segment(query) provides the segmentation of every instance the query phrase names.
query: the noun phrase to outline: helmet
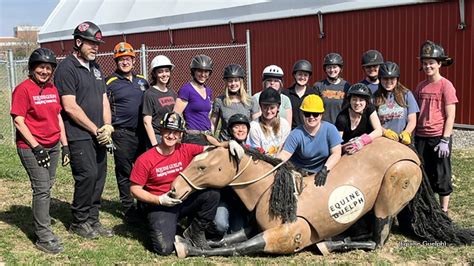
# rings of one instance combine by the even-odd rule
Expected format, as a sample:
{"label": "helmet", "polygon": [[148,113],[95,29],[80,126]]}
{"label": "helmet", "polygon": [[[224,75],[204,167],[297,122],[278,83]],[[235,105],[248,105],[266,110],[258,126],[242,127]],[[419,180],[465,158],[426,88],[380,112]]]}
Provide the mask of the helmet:
{"label": "helmet", "polygon": [[399,78],[400,76],[400,71],[399,67],[396,63],[388,61],[381,65],[381,66],[379,70],[379,77],[382,78],[392,78],[394,77]]}
{"label": "helmet", "polygon": [[375,50],[368,50],[363,54],[361,62],[362,66],[369,66],[380,65],[384,63],[384,60],[382,55],[379,51]]}
{"label": "helmet", "polygon": [[274,65],[270,65],[266,67],[265,67],[262,73],[262,80],[264,81],[269,78],[276,78],[282,80],[284,75],[284,73],[282,69],[278,66]]}
{"label": "helmet", "polygon": [[311,75],[313,71],[312,65],[309,61],[305,60],[300,60],[296,62],[293,67],[293,74],[294,74],[298,71],[302,71],[307,72]]}
{"label": "helmet", "polygon": [[443,66],[448,66],[452,64],[453,60],[447,56],[445,54],[443,47],[431,41],[427,40],[422,46],[420,50],[420,59],[433,59],[441,61]]}
{"label": "helmet", "polygon": [[250,121],[248,117],[240,113],[238,113],[231,116],[228,121],[228,132],[231,132],[232,127],[236,124],[245,124],[247,127],[247,129],[250,129]]}
{"label": "helmet", "polygon": [[183,117],[177,113],[175,112],[169,112],[164,115],[164,116],[160,123],[160,127],[166,129],[168,129],[178,131],[184,131],[186,130],[185,125],[185,121]]}
{"label": "helmet", "polygon": [[276,90],[270,87],[269,87],[262,91],[262,92],[259,98],[259,105],[264,104],[281,104],[281,98],[280,93]]}
{"label": "helmet", "polygon": [[172,64],[169,58],[163,55],[159,55],[155,57],[154,57],[152,61],[150,66],[152,70],[156,68],[165,67],[167,67],[171,69],[172,70],[175,66],[176,65]]}
{"label": "helmet", "polygon": [[325,67],[328,65],[337,65],[342,68],[344,64],[344,63],[343,59],[341,55],[337,53],[328,53],[324,58],[323,67]]}
{"label": "helmet", "polygon": [[135,57],[136,55],[133,48],[129,43],[125,42],[121,42],[117,44],[114,49],[114,56],[113,54],[114,59],[124,56],[128,56]]}
{"label": "helmet", "polygon": [[310,94],[304,98],[300,107],[300,110],[304,112],[321,113],[325,112],[324,111],[324,106],[322,98],[319,96],[314,94]]}
{"label": "helmet", "polygon": [[366,85],[362,83],[358,83],[354,84],[348,89],[347,96],[349,98],[353,95],[355,95],[370,98],[371,96],[372,95],[370,90],[367,85]]}
{"label": "helmet", "polygon": [[213,68],[213,64],[212,60],[209,56],[202,54],[194,57],[191,62],[190,67],[191,70],[195,69],[199,69],[211,71],[212,73]]}
{"label": "helmet", "polygon": [[98,26],[95,24],[89,21],[85,21],[77,26],[74,31],[73,35],[75,39],[78,38],[86,39],[87,40],[98,43],[105,43],[102,39],[102,33]]}
{"label": "helmet", "polygon": [[43,63],[47,63],[51,64],[53,68],[55,68],[57,64],[56,57],[54,53],[50,49],[46,48],[39,48],[35,50],[34,50],[30,56],[28,62],[28,69],[31,71],[38,64]]}
{"label": "helmet", "polygon": [[236,64],[231,64],[227,66],[226,66],[224,70],[223,78],[225,79],[232,78],[239,78],[243,79],[245,76],[245,70],[240,65]]}

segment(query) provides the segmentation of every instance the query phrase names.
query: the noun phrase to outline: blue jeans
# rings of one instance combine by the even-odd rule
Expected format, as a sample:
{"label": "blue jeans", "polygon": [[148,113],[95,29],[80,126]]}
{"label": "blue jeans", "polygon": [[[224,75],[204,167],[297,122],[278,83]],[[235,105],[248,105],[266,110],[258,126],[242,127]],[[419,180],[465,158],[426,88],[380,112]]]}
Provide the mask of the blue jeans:
{"label": "blue jeans", "polygon": [[226,187],[220,191],[221,195],[221,200],[217,208],[216,215],[214,219],[214,223],[218,232],[223,235],[227,233],[234,233],[244,228],[248,225],[249,217],[249,213],[248,211],[240,200],[230,188]]}
{"label": "blue jeans", "polygon": [[59,148],[59,142],[51,148],[46,148],[49,154],[51,159],[49,168],[40,167],[31,149],[17,148],[17,152],[24,167],[31,181],[32,195],[32,209],[34,221],[35,233],[40,242],[46,242],[55,239],[51,226],[50,208],[51,196],[51,189],[55,181],[56,168],[58,163],[60,153]]}

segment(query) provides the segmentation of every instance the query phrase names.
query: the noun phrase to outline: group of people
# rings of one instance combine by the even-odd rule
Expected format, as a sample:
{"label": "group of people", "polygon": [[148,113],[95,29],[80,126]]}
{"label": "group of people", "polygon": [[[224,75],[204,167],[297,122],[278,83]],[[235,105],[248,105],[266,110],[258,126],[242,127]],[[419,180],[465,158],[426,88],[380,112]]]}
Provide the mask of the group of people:
{"label": "group of people", "polygon": [[324,186],[329,173],[344,153],[354,154],[377,138],[383,136],[406,145],[415,145],[423,159],[433,190],[439,194],[442,209],[447,212],[451,191],[451,138],[457,100],[454,87],[440,72],[440,68],[453,63],[440,45],[427,41],[421,46],[420,61],[427,78],[418,85],[414,93],[400,83],[400,69],[396,63],[383,60],[382,54],[375,50],[366,51],[361,58],[366,77],[360,82],[352,85],[342,78],[343,57],[336,53],[328,53],[323,60],[323,69],[327,77],[311,86],[308,81],[313,74],[312,64],[305,59],[294,63],[292,74],[295,83],[287,89],[283,88],[284,71],[277,65],[268,65],[262,72],[262,91],[250,97],[243,82],[247,72],[238,64],[229,64],[223,71],[224,93],[213,100],[212,89],[206,84],[214,70],[212,59],[206,55],[195,55],[190,64],[191,80],[176,91],[170,85],[175,66],[167,56],[159,55],[151,60],[149,81],[133,72],[136,56],[133,47],[124,41],[114,47],[115,72],[106,78],[95,60],[99,46],[103,42],[101,30],[93,22],[85,21],[74,29],[74,52],[58,64],[52,50],[41,47],[32,53],[28,61],[29,77],[13,91],[11,114],[17,130],[17,148],[20,159],[30,178],[33,195],[32,205],[37,247],[45,252],[60,253],[64,249],[60,239],[52,231],[49,210],[57,163],[70,164],[74,181],[74,194],[71,206],[73,220],[68,231],[86,238],[111,237],[115,233],[100,222],[99,211],[106,175],[107,151],[112,152],[115,160],[115,172],[125,222],[148,221],[153,252],[164,255],[171,254],[178,221],[182,217],[190,217],[189,226],[182,235],[198,247],[209,248],[205,232],[217,232],[222,235],[241,230],[249,223],[249,214],[239,201],[227,190],[205,190],[193,194],[183,202],[173,197],[170,191],[171,183],[193,158],[209,147],[195,144],[205,135],[216,135],[220,141],[228,141],[232,153],[242,153],[244,148],[254,148],[265,154],[287,161],[309,174],[315,174],[315,186]]}

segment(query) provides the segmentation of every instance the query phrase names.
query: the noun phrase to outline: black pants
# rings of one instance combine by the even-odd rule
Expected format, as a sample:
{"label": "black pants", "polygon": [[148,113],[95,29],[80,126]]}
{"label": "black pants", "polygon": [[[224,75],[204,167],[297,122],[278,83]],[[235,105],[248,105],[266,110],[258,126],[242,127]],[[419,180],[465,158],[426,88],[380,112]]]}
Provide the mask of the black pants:
{"label": "black pants", "polygon": [[87,222],[93,224],[99,221],[99,210],[101,202],[101,196],[104,188],[106,177],[107,165],[106,150],[105,146],[100,146],[96,141],[90,140],[82,140],[78,141],[70,141],[69,146],[71,154],[71,166],[72,174],[75,180],[73,201],[71,207],[73,219],[73,223],[77,224]]}
{"label": "black pants", "polygon": [[113,141],[116,149],[114,152],[115,172],[119,193],[120,200],[125,212],[134,206],[134,200],[130,193],[130,174],[135,161],[140,154],[144,152],[144,143],[136,132],[123,128],[116,128],[113,134]]}
{"label": "black pants", "polygon": [[176,232],[177,222],[179,218],[187,217],[193,219],[204,228],[211,224],[215,216],[220,197],[219,191],[211,189],[208,189],[203,191],[198,191],[192,194],[182,203],[172,207],[170,207],[155,205],[139,202],[140,209],[144,211],[147,216],[149,225],[153,251],[161,255],[168,255],[173,252],[174,248],[173,245]]}

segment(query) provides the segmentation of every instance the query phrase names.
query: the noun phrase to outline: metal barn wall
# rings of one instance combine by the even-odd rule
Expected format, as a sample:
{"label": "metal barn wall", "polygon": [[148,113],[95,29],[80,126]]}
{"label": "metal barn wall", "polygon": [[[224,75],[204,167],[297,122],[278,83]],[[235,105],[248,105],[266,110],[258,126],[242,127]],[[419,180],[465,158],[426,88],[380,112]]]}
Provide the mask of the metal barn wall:
{"label": "metal barn wall", "polygon": [[[245,30],[250,29],[251,41],[252,86],[253,92],[261,90],[261,72],[266,65],[279,64],[285,72],[285,85],[290,86],[292,82],[291,72],[293,63],[300,59],[310,60],[314,67],[313,82],[323,78],[322,61],[324,55],[330,52],[338,52],[343,56],[345,63],[343,74],[344,78],[353,84],[363,78],[363,72],[359,62],[362,54],[365,50],[374,49],[381,51],[385,59],[397,62],[401,68],[401,82],[413,90],[424,77],[417,58],[421,44],[428,39],[441,44],[449,56],[453,57],[455,62],[452,66],[442,69],[442,75],[451,80],[456,88],[459,101],[456,113],[456,123],[474,125],[474,94],[470,86],[474,83],[473,67],[474,59],[473,32],[474,20],[473,15],[474,1],[465,1],[465,17],[467,28],[463,30],[456,29],[460,19],[458,1],[453,0],[444,2],[354,11],[328,14],[323,14],[323,21],[325,38],[320,39],[318,19],[316,15],[283,19],[234,24],[235,42],[245,43]],[[228,43],[232,40],[229,25],[177,30],[172,31],[173,43],[177,45],[189,44]],[[149,46],[161,46],[170,44],[169,31],[126,35],[126,40],[137,48],[143,43]],[[107,43],[99,48],[103,51],[111,51],[116,42],[123,40],[122,36],[105,37]],[[42,44],[61,54],[63,53],[60,42]],[[64,41],[65,51],[69,51],[73,41]],[[220,69],[213,78],[219,78]]]}

